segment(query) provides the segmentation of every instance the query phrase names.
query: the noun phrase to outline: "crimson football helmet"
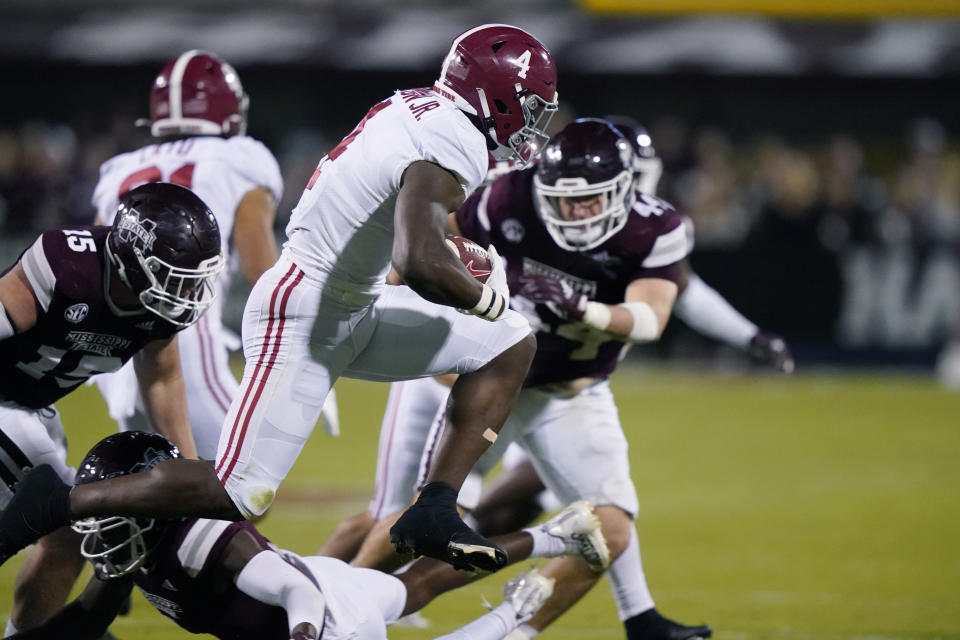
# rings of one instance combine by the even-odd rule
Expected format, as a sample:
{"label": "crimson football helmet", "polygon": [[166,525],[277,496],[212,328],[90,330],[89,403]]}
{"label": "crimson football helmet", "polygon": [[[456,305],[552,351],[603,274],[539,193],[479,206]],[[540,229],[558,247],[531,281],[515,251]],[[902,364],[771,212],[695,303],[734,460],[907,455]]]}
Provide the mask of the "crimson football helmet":
{"label": "crimson football helmet", "polygon": [[[163,535],[167,522],[151,518],[115,517],[90,517],[73,523],[72,528],[83,536],[81,547],[82,555],[93,562],[98,576],[104,579],[114,579],[133,572],[142,567]],[[79,485],[148,470],[165,460],[181,457],[178,448],[167,439],[157,434],[138,431],[127,431],[108,436],[96,444],[81,462],[74,483]]]}
{"label": "crimson football helmet", "polygon": [[630,116],[608,116],[607,118],[632,144],[635,154],[634,168],[636,188],[643,194],[656,195],[657,184],[662,175],[663,169],[662,161],[657,155],[652,143],[652,139],[644,126]]}
{"label": "crimson football helmet", "polygon": [[[540,156],[533,180],[538,212],[548,231],[559,247],[572,251],[586,251],[597,247],[618,232],[625,225],[636,198],[633,173],[635,156],[632,145],[620,131],[604,119],[583,118],[570,123],[548,143]],[[598,212],[588,217],[563,216],[562,206],[574,207],[571,203],[591,200],[599,198]]]}
{"label": "crimson football helmet", "polygon": [[215,279],[226,264],[222,254],[219,227],[214,216],[202,200],[191,191],[178,185],[157,182],[145,184],[123,194],[120,198],[117,213],[106,243],[106,250],[110,265],[124,284],[134,291],[144,308],[179,327],[187,327],[195,322],[216,298]]}
{"label": "crimson football helmet", "polygon": [[228,137],[245,133],[249,100],[233,67],[213,53],[196,50],[189,50],[167,63],[155,80],[150,92],[150,121],[138,121],[138,124],[149,124],[152,135],[157,137],[172,136],[216,135]]}
{"label": "crimson football helmet", "polygon": [[513,160],[522,166],[527,165],[549,139],[545,132],[551,118],[557,110],[556,69],[551,54],[535,37],[516,27],[499,24],[484,24],[458,35],[443,63],[440,75],[434,87],[437,92],[455,102],[458,107],[479,120],[481,131],[487,136],[488,148],[496,160]]}

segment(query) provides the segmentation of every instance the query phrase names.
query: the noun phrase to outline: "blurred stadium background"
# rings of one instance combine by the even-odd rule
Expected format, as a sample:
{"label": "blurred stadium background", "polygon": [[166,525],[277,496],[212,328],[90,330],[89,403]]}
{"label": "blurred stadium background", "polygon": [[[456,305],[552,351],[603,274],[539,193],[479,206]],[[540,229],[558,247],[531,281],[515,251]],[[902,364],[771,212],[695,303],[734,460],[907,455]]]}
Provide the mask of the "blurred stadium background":
{"label": "blurred stadium background", "polygon": [[[235,65],[251,98],[250,131],[278,156],[287,186],[276,225],[278,236],[313,167],[373,103],[394,89],[431,84],[451,38],[470,26],[489,21],[517,24],[536,34],[556,54],[563,119],[624,113],[645,123],[666,166],[660,193],[695,220],[698,246],[691,260],[698,273],[759,325],[783,333],[797,356],[798,374],[780,379],[750,366],[744,355],[697,336],[675,321],[660,344],[635,351],[615,382],[643,507],[638,521],[649,580],[661,610],[686,622],[709,621],[721,639],[960,638],[960,394],[960,352],[948,357],[960,323],[960,0],[879,0],[855,3],[818,0],[528,0],[517,2],[256,1],[130,2],[1,0],[0,13],[0,259],[8,265],[43,227],[90,220],[89,197],[102,160],[147,142],[131,123],[146,113],[149,84],[165,60],[190,47],[214,50]],[[345,433],[338,442],[317,434],[263,527],[279,544],[307,554],[318,547],[338,519],[364,507],[372,481],[383,386],[346,381],[338,385]],[[427,631],[397,629],[396,638],[431,638],[479,614],[479,593],[496,602],[502,577],[443,598],[426,612],[436,625]],[[550,630],[549,637],[619,638],[623,635],[604,586]],[[74,461],[110,428],[98,395],[85,388],[61,403]],[[186,635],[140,602],[114,630],[121,637],[174,638]],[[7,614],[16,562],[0,568],[0,617]],[[236,286],[230,303],[237,320],[246,291]]]}

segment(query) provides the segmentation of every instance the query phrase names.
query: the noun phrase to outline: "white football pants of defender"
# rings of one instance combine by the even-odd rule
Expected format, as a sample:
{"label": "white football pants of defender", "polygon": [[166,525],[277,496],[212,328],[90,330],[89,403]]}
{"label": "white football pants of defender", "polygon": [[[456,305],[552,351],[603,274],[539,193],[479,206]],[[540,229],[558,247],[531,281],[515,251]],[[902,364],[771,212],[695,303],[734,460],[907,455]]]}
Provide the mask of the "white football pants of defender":
{"label": "white football pants of defender", "polygon": [[378,381],[404,380],[447,373],[468,373],[476,370],[527,336],[531,331],[527,320],[512,310],[493,323],[425,300],[405,286],[387,286],[379,297],[358,293],[355,289],[308,275],[293,262],[290,252],[285,250],[278,262],[259,279],[246,303],[242,333],[246,362],[241,386],[224,424],[217,454],[216,473],[238,509],[247,517],[261,514],[274,499],[275,493],[314,428],[327,393],[339,376]]}
{"label": "white football pants of defender", "polygon": [[76,470],[66,464],[67,444],[59,413],[53,406],[35,410],[12,403],[0,403],[0,512],[6,507],[13,495],[11,486],[22,478],[26,470],[37,465],[48,464],[54,469],[63,482],[73,485]]}
{"label": "white football pants of defender", "polygon": [[[561,397],[529,388],[522,390],[496,441],[480,458],[472,470],[485,477],[500,459],[508,445],[514,441],[526,451],[545,485],[564,505],[579,500],[588,500],[596,506],[614,505],[634,517],[638,509],[638,498],[630,476],[628,446],[608,382],[603,380],[572,397]],[[441,435],[443,420],[434,420],[421,461],[418,484],[422,483],[428,472],[432,453]],[[472,509],[477,505],[474,496],[461,495],[457,501],[465,508]]]}
{"label": "white football pants of defender", "polygon": [[[511,442],[518,444],[527,454],[547,488],[563,505],[585,498],[597,506],[613,505],[635,518],[638,510],[638,499],[629,468],[628,445],[608,381],[603,381],[585,389],[573,397],[560,397],[530,388],[522,390],[496,442],[479,458],[470,476],[486,477]],[[644,576],[636,529],[632,527],[629,545],[612,564],[608,572],[620,619],[624,620],[655,606]],[[418,485],[428,473],[431,451],[439,440],[443,418],[433,420],[421,463]],[[470,511],[477,505],[477,491],[462,491],[457,502]]]}

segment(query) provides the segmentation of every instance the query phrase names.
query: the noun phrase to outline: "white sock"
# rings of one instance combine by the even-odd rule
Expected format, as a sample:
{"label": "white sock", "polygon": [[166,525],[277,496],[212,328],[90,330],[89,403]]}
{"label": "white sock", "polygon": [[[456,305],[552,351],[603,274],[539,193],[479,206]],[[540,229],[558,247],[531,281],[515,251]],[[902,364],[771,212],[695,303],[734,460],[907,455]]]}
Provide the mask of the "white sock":
{"label": "white sock", "polygon": [[534,558],[541,557],[553,557],[563,555],[567,552],[564,542],[561,538],[551,535],[538,526],[522,530],[533,538],[533,546],[530,557]]}
{"label": "white sock", "polygon": [[515,630],[504,638],[503,640],[531,640],[539,635],[539,631],[526,624],[522,624]]}
{"label": "white sock", "polygon": [[18,632],[17,628],[16,628],[12,622],[12,619],[8,619],[5,629],[4,633],[4,637],[12,636]]}
{"label": "white sock", "polygon": [[504,602],[486,614],[459,628],[448,634],[435,638],[435,640],[500,640],[516,629],[517,625],[516,612],[508,602]]}
{"label": "white sock", "polygon": [[607,573],[616,604],[620,620],[623,621],[653,607],[654,602],[646,582],[642,564],[637,533],[635,527],[630,526],[630,541],[624,551],[610,566]]}

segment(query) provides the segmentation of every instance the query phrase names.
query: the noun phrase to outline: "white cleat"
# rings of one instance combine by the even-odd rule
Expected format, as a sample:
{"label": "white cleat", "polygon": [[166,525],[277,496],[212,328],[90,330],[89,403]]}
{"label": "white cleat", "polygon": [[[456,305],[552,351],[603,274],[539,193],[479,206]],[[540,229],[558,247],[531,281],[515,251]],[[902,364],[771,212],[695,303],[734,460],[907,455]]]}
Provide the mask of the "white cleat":
{"label": "white cleat", "polygon": [[550,535],[563,539],[568,555],[580,555],[594,572],[602,572],[610,565],[610,553],[601,529],[600,522],[594,513],[592,505],[586,499],[571,504],[541,526],[541,529]]}
{"label": "white cleat", "polygon": [[515,576],[506,582],[503,591],[505,601],[510,603],[516,613],[517,620],[521,623],[527,621],[541,608],[544,603],[552,594],[554,589],[555,579],[541,575],[536,569],[531,569]]}

